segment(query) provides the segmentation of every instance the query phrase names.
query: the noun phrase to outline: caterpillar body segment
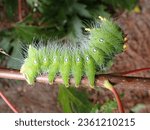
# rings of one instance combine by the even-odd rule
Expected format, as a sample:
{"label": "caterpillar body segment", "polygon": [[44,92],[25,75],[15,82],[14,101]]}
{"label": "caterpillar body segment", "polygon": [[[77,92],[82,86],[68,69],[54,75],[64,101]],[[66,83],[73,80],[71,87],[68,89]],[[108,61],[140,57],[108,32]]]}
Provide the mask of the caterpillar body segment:
{"label": "caterpillar body segment", "polygon": [[48,49],[45,48],[47,47],[43,47],[41,50],[40,48],[38,52],[40,53],[38,53],[41,65],[40,68],[41,70],[40,71],[44,73],[47,73],[49,71],[49,67],[51,63],[52,65],[52,56],[48,50]]}
{"label": "caterpillar body segment", "polygon": [[116,37],[118,37],[116,38],[122,41],[123,32],[122,32],[120,27],[115,23],[111,20],[106,19],[101,17],[100,15],[99,17],[100,21],[101,25],[100,23],[101,30],[104,30],[113,35]]}
{"label": "caterpillar body segment", "polygon": [[110,55],[122,52],[123,49],[122,46],[123,41],[119,39],[118,39],[114,36],[115,34],[113,35],[105,30],[102,30],[98,28],[91,31],[91,38],[92,36],[91,40],[91,44],[97,47],[102,49],[103,51],[109,55]]}
{"label": "caterpillar body segment", "polygon": [[82,57],[82,53],[81,53],[77,50],[74,54],[72,61],[72,75],[74,76],[75,82],[75,86],[78,87],[80,83],[81,79],[83,75],[84,69],[83,71],[84,67],[84,58]]}
{"label": "caterpillar body segment", "polygon": [[70,76],[72,61],[72,56],[71,52],[67,50],[68,51],[66,51],[62,53],[61,52],[62,55],[61,56],[60,63],[61,61],[60,69],[60,73],[63,79],[64,83],[65,86],[68,87],[69,87],[69,77],[70,79],[69,75]]}
{"label": "caterpillar body segment", "polygon": [[[110,56],[113,55],[114,51],[115,53],[115,49],[113,45],[108,42],[103,38],[105,38],[101,32],[98,28],[94,29],[91,29],[91,34],[90,34],[92,38],[90,40],[90,46],[93,47],[99,48],[100,50],[104,51],[106,55]],[[97,38],[98,37],[100,38]]]}
{"label": "caterpillar body segment", "polygon": [[28,83],[28,84],[32,85],[35,81],[35,78],[39,75],[40,71],[40,65],[41,67],[40,61],[38,55],[38,50],[34,47],[30,45],[28,51],[28,56],[25,60],[25,61],[20,70],[21,73],[25,76],[26,80]]}
{"label": "caterpillar body segment", "polygon": [[53,81],[56,75],[59,71],[60,62],[60,58],[61,54],[58,50],[53,50],[55,51],[52,50],[51,54],[52,58],[52,62],[49,66],[48,69],[49,67],[48,76],[48,77],[50,84],[53,84]]}
{"label": "caterpillar body segment", "polygon": [[102,40],[100,41],[105,41],[103,42],[107,44],[104,45],[108,46],[107,45],[108,42],[110,46],[111,44],[115,50],[114,52],[113,50],[111,51],[115,54],[122,52],[123,48],[122,46],[123,40],[118,39],[111,34],[106,31],[99,31],[99,35]]}
{"label": "caterpillar body segment", "polygon": [[94,60],[86,51],[84,55],[85,62],[84,65],[85,63],[84,69],[85,67],[85,73],[89,81],[90,87],[93,88],[94,88],[94,84],[96,71],[96,65]]}
{"label": "caterpillar body segment", "polygon": [[91,47],[90,49],[89,47],[89,52],[90,56],[94,59],[95,63],[99,66],[103,66],[105,64],[105,60],[106,54],[101,50],[97,48],[93,47]]}

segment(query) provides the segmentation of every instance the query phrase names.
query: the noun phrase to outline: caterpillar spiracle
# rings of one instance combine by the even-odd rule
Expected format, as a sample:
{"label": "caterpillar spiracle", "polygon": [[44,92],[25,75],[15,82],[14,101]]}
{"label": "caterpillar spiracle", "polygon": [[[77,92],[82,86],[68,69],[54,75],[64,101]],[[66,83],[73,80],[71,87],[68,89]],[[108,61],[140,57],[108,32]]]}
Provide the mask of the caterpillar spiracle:
{"label": "caterpillar spiracle", "polygon": [[118,25],[117,25],[113,22],[110,20],[100,17],[98,18],[100,18],[93,27],[84,29],[86,30],[86,34],[84,33],[76,38],[77,39],[73,41],[67,40],[65,42],[51,42],[51,44],[49,44],[43,47],[35,47],[34,45],[30,45],[28,51],[28,55],[23,64],[20,70],[21,73],[26,77],[26,81],[31,85],[35,83],[35,78],[41,73],[48,73],[49,84],[50,83],[52,84],[54,79],[57,74],[60,74],[64,82],[64,84],[67,88],[69,85],[69,80],[70,76],[73,76],[75,81],[75,85],[76,87],[80,85],[80,83],[82,76],[87,76],[87,77],[89,81],[89,84],[93,89],[94,85],[95,75],[98,73],[103,73],[108,68],[110,68],[112,62],[114,57],[119,53],[123,52],[124,41],[123,34]]}

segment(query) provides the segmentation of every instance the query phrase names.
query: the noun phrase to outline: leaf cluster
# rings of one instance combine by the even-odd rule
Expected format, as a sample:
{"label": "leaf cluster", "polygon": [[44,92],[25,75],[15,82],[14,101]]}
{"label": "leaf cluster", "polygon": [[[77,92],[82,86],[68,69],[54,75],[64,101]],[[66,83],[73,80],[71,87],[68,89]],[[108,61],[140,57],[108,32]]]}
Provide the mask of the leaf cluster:
{"label": "leaf cluster", "polygon": [[60,104],[60,105],[62,108],[63,112],[70,113],[83,113],[84,112],[88,113],[92,113],[103,112],[110,113],[117,109],[117,105],[116,101],[112,100],[108,100],[103,104],[94,104],[90,102],[88,97],[90,96],[84,91],[80,90],[79,90],[74,87],[71,87],[67,88],[63,85],[60,85],[59,88],[58,96],[58,100]]}

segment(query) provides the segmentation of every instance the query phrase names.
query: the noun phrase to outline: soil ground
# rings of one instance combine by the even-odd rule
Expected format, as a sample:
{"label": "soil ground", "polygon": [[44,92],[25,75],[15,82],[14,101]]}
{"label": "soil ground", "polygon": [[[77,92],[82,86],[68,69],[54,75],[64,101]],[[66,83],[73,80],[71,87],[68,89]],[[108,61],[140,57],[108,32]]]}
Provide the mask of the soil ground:
{"label": "soil ground", "polygon": [[[139,13],[132,12],[128,13],[129,12],[124,12],[117,17],[117,21],[123,29],[126,35],[128,40],[126,44],[127,44],[127,48],[125,52],[117,56],[115,60],[114,64],[109,72],[119,72],[137,69],[140,68],[150,67],[150,36],[149,38],[150,32],[150,0],[141,0],[140,2],[141,12]],[[0,89],[16,108],[21,112],[62,112],[62,111],[57,101],[58,86],[52,86],[36,83],[35,87],[29,87],[24,81],[20,81],[4,80],[0,79]],[[150,89],[147,89],[143,86],[146,84],[140,83],[131,84],[129,83],[120,83],[115,85],[116,89],[120,94],[124,94],[122,101],[126,112],[132,112],[133,108],[142,103],[144,107],[135,112],[150,112]],[[93,102],[102,104],[109,99],[112,99],[113,97],[112,93],[107,90],[102,89],[100,92],[92,91],[87,91],[91,94],[90,99]],[[0,97],[0,112],[12,112],[4,102]],[[150,71],[145,71],[147,72],[137,73],[130,76],[150,77]],[[136,89],[135,86],[139,86],[139,89]],[[0,26],[2,26],[1,22]]]}

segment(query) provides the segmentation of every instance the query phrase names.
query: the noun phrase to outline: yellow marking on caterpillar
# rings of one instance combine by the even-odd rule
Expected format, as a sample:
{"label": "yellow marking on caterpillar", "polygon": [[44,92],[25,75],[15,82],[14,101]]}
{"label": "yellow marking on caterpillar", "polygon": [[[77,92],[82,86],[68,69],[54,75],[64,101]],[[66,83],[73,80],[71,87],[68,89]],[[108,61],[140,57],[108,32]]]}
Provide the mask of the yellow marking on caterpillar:
{"label": "yellow marking on caterpillar", "polygon": [[98,18],[103,21],[104,21],[106,20],[107,19],[100,16]]}
{"label": "yellow marking on caterpillar", "polygon": [[127,49],[127,45],[125,43],[123,46],[123,50],[125,51]]}
{"label": "yellow marking on caterpillar", "polygon": [[86,31],[90,32],[92,30],[89,28],[85,28]]}
{"label": "yellow marking on caterpillar", "polygon": [[126,41],[128,40],[126,36],[124,39],[124,42],[128,42]]}
{"label": "yellow marking on caterpillar", "polygon": [[134,7],[133,12],[137,13],[141,13],[141,10],[139,6],[138,5]]}

